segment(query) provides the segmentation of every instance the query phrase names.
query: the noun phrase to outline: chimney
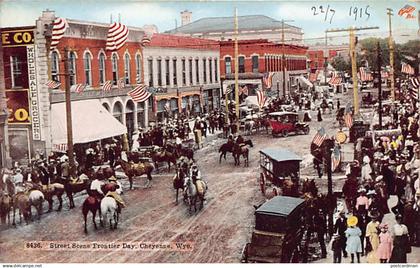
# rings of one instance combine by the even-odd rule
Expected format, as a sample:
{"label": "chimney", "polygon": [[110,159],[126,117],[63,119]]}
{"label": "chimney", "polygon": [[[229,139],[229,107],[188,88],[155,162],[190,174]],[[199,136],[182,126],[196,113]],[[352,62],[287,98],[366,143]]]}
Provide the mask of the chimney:
{"label": "chimney", "polygon": [[183,26],[190,23],[191,21],[192,16],[192,12],[188,11],[189,10],[185,10],[181,12],[181,26]]}

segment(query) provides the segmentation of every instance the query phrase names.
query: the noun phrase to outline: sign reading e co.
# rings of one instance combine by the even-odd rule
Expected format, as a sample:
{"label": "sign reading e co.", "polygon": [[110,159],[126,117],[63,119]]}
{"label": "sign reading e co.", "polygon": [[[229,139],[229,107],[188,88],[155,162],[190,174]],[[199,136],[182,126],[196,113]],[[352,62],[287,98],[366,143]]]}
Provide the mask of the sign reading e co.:
{"label": "sign reading e co.", "polygon": [[25,30],[18,30],[2,31],[1,34],[1,38],[2,46],[5,47],[10,47],[25,46],[29,45],[34,44],[34,31],[31,29],[27,29]]}

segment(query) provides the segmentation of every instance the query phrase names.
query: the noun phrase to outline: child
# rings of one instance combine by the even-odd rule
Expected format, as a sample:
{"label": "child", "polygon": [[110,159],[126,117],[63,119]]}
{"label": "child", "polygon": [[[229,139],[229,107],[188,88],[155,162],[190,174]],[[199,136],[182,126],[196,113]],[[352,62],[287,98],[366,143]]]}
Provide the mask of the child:
{"label": "child", "polygon": [[381,259],[380,260],[380,263],[387,263],[391,256],[392,250],[392,239],[391,235],[388,231],[388,225],[383,223],[379,226],[381,230],[381,234],[380,232],[379,237],[380,242],[378,247],[377,250],[377,258]]}
{"label": "child", "polygon": [[336,263],[341,263],[341,256],[342,246],[342,242],[341,238],[339,234],[334,234],[332,243],[332,247],[331,248],[333,252],[333,262]]}

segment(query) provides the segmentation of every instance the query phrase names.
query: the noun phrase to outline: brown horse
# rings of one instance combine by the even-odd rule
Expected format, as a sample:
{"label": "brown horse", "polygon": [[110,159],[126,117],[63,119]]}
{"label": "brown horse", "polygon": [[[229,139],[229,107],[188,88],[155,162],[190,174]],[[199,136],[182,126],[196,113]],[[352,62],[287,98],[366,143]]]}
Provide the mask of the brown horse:
{"label": "brown horse", "polygon": [[5,192],[0,192],[0,216],[2,224],[4,224],[6,223],[6,219],[8,219],[8,223],[10,224],[10,213],[13,203],[12,204],[13,201],[11,195]]}
{"label": "brown horse", "polygon": [[[235,160],[235,167],[236,165],[239,166],[240,164],[240,157],[242,156],[244,159],[244,167],[248,167],[249,165],[249,151],[248,147],[244,146],[245,145],[235,143],[233,147],[233,151],[232,153]],[[253,144],[251,140],[248,140],[243,143],[246,145],[250,145],[248,146],[253,147]]]}
{"label": "brown horse", "polygon": [[59,212],[62,208],[62,201],[63,203],[62,196],[65,192],[65,188],[63,184],[59,183],[52,183],[48,185],[44,185],[40,184],[39,180],[34,178],[33,183],[26,182],[26,183],[29,187],[29,189],[33,189],[40,190],[44,195],[45,200],[48,202],[49,206],[48,212],[51,212],[53,209],[53,197],[56,196],[59,202],[59,206],[57,210]]}
{"label": "brown horse", "polygon": [[314,179],[305,179],[302,185],[302,194],[309,193],[313,196],[317,196],[318,194],[318,187],[317,187]]}
{"label": "brown horse", "polygon": [[82,178],[80,182],[74,183],[67,179],[62,179],[60,184],[64,184],[64,189],[69,200],[69,207],[70,209],[75,208],[73,194],[81,192],[85,190],[88,191],[91,183],[91,180],[87,177],[83,179]]}
{"label": "brown horse", "polygon": [[176,204],[178,204],[179,189],[184,190],[184,182],[187,175],[187,170],[189,170],[181,166],[182,167],[177,168],[177,170],[176,174],[173,179],[173,186],[176,191]]}
{"label": "brown horse", "polygon": [[100,201],[99,199],[93,196],[88,196],[85,200],[82,207],[82,211],[84,219],[84,231],[87,235],[87,216],[89,212],[89,210],[92,214],[92,219],[94,226],[95,230],[97,229],[96,220],[95,222],[96,214],[99,210],[99,215],[101,219]]}
{"label": "brown horse", "polygon": [[146,185],[150,185],[152,180],[152,176],[151,174],[155,168],[155,166],[151,163],[147,162],[143,163],[135,164],[127,162],[121,159],[117,160],[116,165],[120,165],[128,177],[130,184],[130,191],[133,187],[133,178],[137,176],[140,176],[146,174],[148,179],[148,184]]}
{"label": "brown horse", "polygon": [[23,192],[19,192],[14,196],[13,201],[13,225],[16,225],[15,220],[15,215],[16,209],[19,209],[19,215],[20,223],[22,223],[22,214],[27,224],[29,223],[31,213],[30,212],[31,207],[30,205],[29,196]]}
{"label": "brown horse", "polygon": [[152,155],[152,159],[155,165],[157,172],[158,170],[158,163],[161,162],[166,162],[168,165],[168,172],[170,172],[171,163],[175,165],[176,163],[177,158],[176,153],[172,153],[166,150],[165,150],[161,152],[153,152]]}

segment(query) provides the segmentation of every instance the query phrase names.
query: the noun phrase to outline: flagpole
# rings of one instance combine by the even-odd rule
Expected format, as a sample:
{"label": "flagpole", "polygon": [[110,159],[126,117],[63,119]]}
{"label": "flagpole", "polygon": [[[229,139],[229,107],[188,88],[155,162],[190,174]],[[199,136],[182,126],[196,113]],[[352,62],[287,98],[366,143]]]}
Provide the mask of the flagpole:
{"label": "flagpole", "polygon": [[239,95],[238,88],[239,90],[238,79],[238,70],[239,66],[238,59],[238,17],[237,12],[238,14],[237,8],[235,8],[235,74],[235,101],[236,107],[235,105],[236,114],[238,129],[239,131],[239,122],[240,118],[239,107]]}

